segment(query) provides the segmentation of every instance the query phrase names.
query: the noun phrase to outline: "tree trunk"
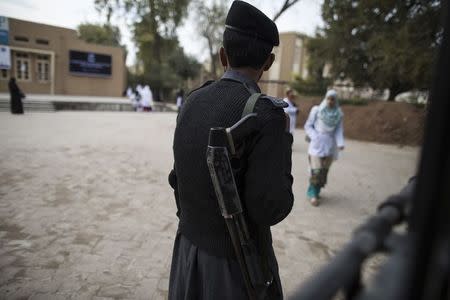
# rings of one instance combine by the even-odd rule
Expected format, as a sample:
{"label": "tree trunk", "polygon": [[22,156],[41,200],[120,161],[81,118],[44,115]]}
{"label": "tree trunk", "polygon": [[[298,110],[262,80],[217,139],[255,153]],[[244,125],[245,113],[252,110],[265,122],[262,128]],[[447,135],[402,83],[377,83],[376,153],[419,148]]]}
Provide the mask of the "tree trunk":
{"label": "tree trunk", "polygon": [[393,102],[395,101],[395,97],[401,93],[408,91],[411,88],[406,85],[398,82],[392,82],[391,86],[389,88],[389,96],[388,100],[389,102]]}
{"label": "tree trunk", "polygon": [[[162,64],[161,53],[161,43],[162,45],[161,37],[158,33],[157,31],[155,34],[154,53],[155,56],[154,56],[156,64],[155,63],[156,69],[160,69]],[[155,88],[155,92],[153,95],[155,101],[160,102],[161,100],[160,87],[158,86],[156,87]],[[149,71],[153,71],[155,70],[151,70]]]}
{"label": "tree trunk", "polygon": [[399,94],[394,92],[390,89],[389,92],[389,97],[387,101],[390,102],[395,102],[395,97]]}
{"label": "tree trunk", "polygon": [[[162,41],[158,31],[158,23],[156,19],[155,10],[155,4],[153,0],[149,1],[150,12],[149,12],[151,20],[151,29],[153,36],[154,34],[153,52],[153,56],[156,62],[155,67],[155,69],[160,69],[161,63],[162,65],[161,53],[161,49]],[[154,86],[156,87],[152,87],[153,91],[153,100],[157,102],[161,101],[160,92],[160,86]],[[154,71],[152,70],[145,70],[146,72],[150,71]]]}

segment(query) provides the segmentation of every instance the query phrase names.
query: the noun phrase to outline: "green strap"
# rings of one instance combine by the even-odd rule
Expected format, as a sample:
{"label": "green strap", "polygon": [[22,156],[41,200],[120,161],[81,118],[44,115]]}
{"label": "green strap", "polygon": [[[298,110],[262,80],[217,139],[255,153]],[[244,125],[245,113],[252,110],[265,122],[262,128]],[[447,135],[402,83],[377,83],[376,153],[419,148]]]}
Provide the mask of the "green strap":
{"label": "green strap", "polygon": [[249,114],[253,112],[256,102],[259,98],[261,95],[261,93],[253,93],[248,99],[244,108],[241,118],[242,118]]}

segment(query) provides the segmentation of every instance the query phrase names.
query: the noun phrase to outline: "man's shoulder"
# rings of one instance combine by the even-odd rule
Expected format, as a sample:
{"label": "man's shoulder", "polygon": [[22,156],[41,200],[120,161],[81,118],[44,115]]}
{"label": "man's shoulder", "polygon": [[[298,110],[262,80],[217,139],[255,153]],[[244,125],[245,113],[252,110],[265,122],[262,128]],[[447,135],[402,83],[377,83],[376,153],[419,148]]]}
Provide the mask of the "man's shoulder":
{"label": "man's shoulder", "polygon": [[257,102],[254,112],[257,112],[259,122],[263,126],[276,120],[284,124],[285,120],[285,115],[284,108],[287,107],[287,103],[283,101],[283,99],[278,98],[265,95],[262,95]]}
{"label": "man's shoulder", "polygon": [[284,116],[284,108],[288,107],[288,105],[283,99],[270,96],[262,94],[259,98],[256,105],[256,109],[259,114],[268,116],[269,115],[274,115],[283,114]]}
{"label": "man's shoulder", "polygon": [[200,86],[190,91],[187,95],[187,97],[189,97],[199,91],[208,86],[209,86],[215,82],[215,80],[209,80],[205,82]]}
{"label": "man's shoulder", "polygon": [[283,99],[266,95],[262,94],[264,95],[261,95],[260,99],[267,102],[268,104],[274,108],[285,108],[289,106],[289,104],[283,100]]}

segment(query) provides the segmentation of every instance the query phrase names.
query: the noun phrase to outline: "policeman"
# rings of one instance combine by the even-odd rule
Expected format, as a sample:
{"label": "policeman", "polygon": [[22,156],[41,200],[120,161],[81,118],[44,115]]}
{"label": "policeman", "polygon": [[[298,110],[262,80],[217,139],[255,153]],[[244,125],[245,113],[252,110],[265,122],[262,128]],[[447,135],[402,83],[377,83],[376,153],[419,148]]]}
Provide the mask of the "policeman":
{"label": "policeman", "polygon": [[178,211],[179,225],[173,253],[169,289],[169,300],[186,299],[248,299],[243,278],[225,222],[220,212],[206,162],[206,152],[210,127],[229,127],[238,122],[248,108],[257,114],[258,131],[247,139],[239,152],[239,157],[233,160],[236,183],[249,225],[250,235],[255,239],[260,256],[262,267],[273,275],[263,299],[282,299],[283,297],[276,258],[273,250],[270,226],[277,224],[289,214],[293,205],[291,166],[292,137],[289,133],[289,121],[283,111],[285,104],[282,100],[264,96],[259,97],[253,105],[246,105],[252,94],[262,92],[257,84],[264,71],[268,71],[275,59],[272,49],[280,43],[276,25],[258,9],[243,1],[234,1],[227,15],[220,58],[226,72],[219,81],[206,83],[200,88],[191,92],[178,116],[173,145],[174,167],[169,176],[169,182],[174,191]]}

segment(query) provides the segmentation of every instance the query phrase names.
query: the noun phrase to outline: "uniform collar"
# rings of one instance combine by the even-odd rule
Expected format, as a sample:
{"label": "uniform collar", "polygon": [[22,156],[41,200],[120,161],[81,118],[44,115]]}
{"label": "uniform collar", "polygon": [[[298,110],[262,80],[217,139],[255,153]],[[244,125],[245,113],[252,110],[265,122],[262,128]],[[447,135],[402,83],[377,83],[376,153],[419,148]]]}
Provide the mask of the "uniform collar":
{"label": "uniform collar", "polygon": [[261,93],[261,91],[259,87],[255,81],[247,76],[235,70],[227,70],[224,74],[221,79],[226,79],[240,82],[245,85],[248,88],[246,89],[255,90],[252,92]]}

